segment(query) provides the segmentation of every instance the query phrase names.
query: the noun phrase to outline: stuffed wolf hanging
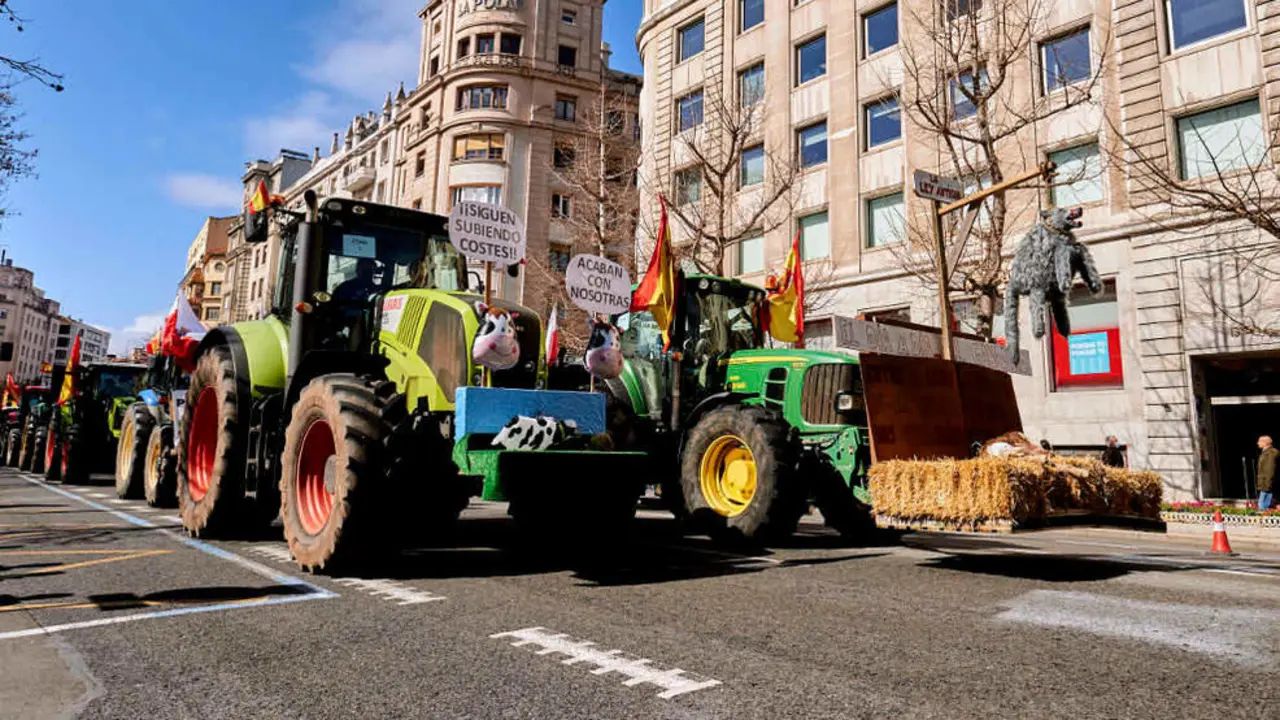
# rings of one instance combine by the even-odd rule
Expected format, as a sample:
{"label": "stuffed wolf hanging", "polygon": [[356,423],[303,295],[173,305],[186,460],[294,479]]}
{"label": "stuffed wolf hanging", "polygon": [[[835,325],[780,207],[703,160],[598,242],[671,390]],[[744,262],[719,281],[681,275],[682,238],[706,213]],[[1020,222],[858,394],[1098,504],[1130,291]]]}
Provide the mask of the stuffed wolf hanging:
{"label": "stuffed wolf hanging", "polygon": [[1008,348],[1016,359],[1019,352],[1019,296],[1027,295],[1031,312],[1033,337],[1040,338],[1045,334],[1045,303],[1049,303],[1057,329],[1064,337],[1071,333],[1067,305],[1074,277],[1078,272],[1093,293],[1100,293],[1103,285],[1088,248],[1076,240],[1072,231],[1080,226],[1081,208],[1041,211],[1039,224],[1024,237],[1017,250],[1010,268],[1010,276],[1006,293],[1004,315]]}

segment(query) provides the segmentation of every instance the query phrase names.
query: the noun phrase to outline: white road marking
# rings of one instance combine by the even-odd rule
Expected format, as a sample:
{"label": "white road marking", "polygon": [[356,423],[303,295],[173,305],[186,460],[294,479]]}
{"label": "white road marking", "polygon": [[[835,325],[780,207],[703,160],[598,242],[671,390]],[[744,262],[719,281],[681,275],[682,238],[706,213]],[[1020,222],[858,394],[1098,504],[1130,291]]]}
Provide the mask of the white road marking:
{"label": "white road marking", "polygon": [[568,657],[560,662],[565,665],[584,663],[595,666],[590,674],[599,675],[615,672],[628,678],[621,684],[630,687],[646,683],[657,686],[663,690],[657,697],[664,699],[720,685],[720,681],[708,678],[677,668],[664,670],[652,665],[650,660],[626,654],[620,650],[601,650],[592,641],[576,640],[566,634],[554,632],[542,627],[533,627],[524,629],[493,634],[490,639],[514,638],[513,647],[537,646],[536,655],[562,654]]}
{"label": "white road marking", "polygon": [[250,546],[246,549],[249,551],[276,561],[286,563],[292,563],[294,560],[287,546],[263,544]]}
{"label": "white road marking", "polygon": [[108,501],[114,504],[124,505],[128,505],[133,504],[129,500],[118,498],[112,498]]}
{"label": "white road marking", "polygon": [[110,497],[108,494],[99,492],[90,492],[85,494],[91,497],[99,499],[109,499]]}
{"label": "white road marking", "polygon": [[1275,666],[1280,657],[1280,612],[1274,610],[1153,602],[1071,591],[1035,590],[1013,599],[1006,610],[996,616],[997,620],[1049,627],[1067,628],[1102,636],[1122,638],[1171,647],[1224,659],[1251,666]]}
{"label": "white road marking", "polygon": [[181,518],[177,516],[163,516],[157,519],[167,522],[180,525],[182,524]]}
{"label": "white road marking", "polygon": [[347,577],[343,578],[334,578],[333,581],[346,586],[353,587],[379,597],[383,597],[401,606],[446,600],[447,598],[431,592],[410,587],[394,580],[386,579],[371,579]]}

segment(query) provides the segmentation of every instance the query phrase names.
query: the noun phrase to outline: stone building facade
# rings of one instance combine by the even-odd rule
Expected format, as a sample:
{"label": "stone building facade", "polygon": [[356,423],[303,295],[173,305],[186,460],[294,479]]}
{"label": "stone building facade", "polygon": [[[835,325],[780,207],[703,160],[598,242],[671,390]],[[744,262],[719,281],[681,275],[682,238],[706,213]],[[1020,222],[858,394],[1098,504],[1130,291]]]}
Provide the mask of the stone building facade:
{"label": "stone building facade", "polygon": [[[1026,309],[1021,316],[1035,374],[1014,379],[1027,434],[1069,452],[1097,452],[1107,434],[1118,435],[1131,465],[1161,472],[1169,498],[1249,496],[1251,445],[1260,433],[1280,433],[1280,336],[1240,328],[1239,317],[1269,328],[1280,328],[1280,290],[1264,280],[1279,269],[1276,238],[1232,222],[1175,225],[1155,221],[1168,198],[1136,178],[1135,152],[1193,182],[1214,153],[1265,164],[1260,182],[1274,184],[1275,145],[1262,149],[1280,110],[1280,77],[1267,69],[1280,63],[1280,4],[1270,0],[1209,0],[1193,3],[1146,0],[1063,0],[1044,4],[1030,27],[1032,51],[1011,66],[1007,90],[1013,104],[1049,103],[1080,67],[1094,85],[1089,101],[1030,125],[1012,140],[1025,168],[1052,159],[1071,180],[1011,193],[1006,253],[1032,224],[1036,209],[1060,204],[1084,207],[1084,228],[1077,234],[1090,248],[1107,283],[1103,296],[1074,298],[1072,335],[1031,340]],[[928,0],[646,0],[637,42],[645,69],[640,113],[645,118],[641,208],[655,207],[659,191],[678,198],[690,168],[678,140],[684,132],[704,132],[701,97],[712,90],[741,103],[745,93],[764,107],[759,139],[801,167],[791,219],[733,249],[730,270],[756,282],[780,266],[797,231],[825,305],[810,318],[811,346],[830,343],[830,314],[882,313],[937,326],[936,288],[905,271],[895,245],[911,232],[928,232],[928,206],[910,190],[914,170],[942,170],[939,145],[893,103],[912,94],[903,46],[926,32],[914,19],[933,13]],[[946,4],[951,12],[988,12],[1011,1]],[[963,327],[970,300],[952,297]],[[1077,70],[1064,70],[1063,57],[1073,57]]]}
{"label": "stone building facade", "polygon": [[223,321],[223,298],[227,285],[227,264],[228,234],[234,223],[239,221],[238,216],[220,217],[208,217],[189,247],[186,269],[180,287],[194,311],[206,327],[215,327]]}
{"label": "stone building facade", "polygon": [[16,381],[23,384],[38,382],[42,374],[42,363],[53,361],[52,347],[60,306],[58,302],[46,297],[45,292],[34,284],[34,272],[14,265],[12,259],[4,259],[0,265],[0,343],[10,360],[0,362],[0,381],[11,372]]}

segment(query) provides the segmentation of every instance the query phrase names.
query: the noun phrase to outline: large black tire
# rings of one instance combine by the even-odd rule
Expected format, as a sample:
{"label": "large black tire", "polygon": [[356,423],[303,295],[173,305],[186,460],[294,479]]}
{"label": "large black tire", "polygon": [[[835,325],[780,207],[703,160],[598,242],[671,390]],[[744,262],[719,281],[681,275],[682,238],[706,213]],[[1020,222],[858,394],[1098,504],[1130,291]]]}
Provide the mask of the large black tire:
{"label": "large black tire", "polygon": [[37,474],[44,474],[46,467],[46,453],[48,432],[48,428],[43,425],[34,429],[31,434],[32,436],[31,448],[29,453],[30,459],[30,472]]}
{"label": "large black tire", "polygon": [[242,415],[248,409],[240,407],[236,377],[230,350],[217,346],[201,356],[191,377],[182,427],[186,436],[179,445],[178,472],[179,513],[187,533],[196,537],[212,537],[233,535],[241,531],[248,515],[244,495],[245,419]]}
{"label": "large black tire", "polygon": [[32,470],[34,452],[33,433],[29,420],[28,425],[21,434],[19,464],[19,469],[28,472]]}
{"label": "large black tire", "polygon": [[11,467],[18,467],[21,453],[22,433],[20,429],[15,427],[10,429],[7,435],[5,464]]}
{"label": "large black tire", "polygon": [[154,507],[172,507],[177,505],[176,480],[176,458],[172,451],[173,425],[167,423],[152,430],[148,440],[144,472],[144,497],[148,505]]}
{"label": "large black tire", "polygon": [[61,441],[64,445],[63,450],[63,464],[62,471],[64,484],[83,484],[88,482],[91,472],[92,452],[91,443],[83,432],[83,428],[77,424],[72,424],[65,429]]}
{"label": "large black tire", "polygon": [[115,469],[115,488],[117,496],[123,499],[137,499],[144,497],[144,488],[147,445],[155,425],[155,418],[144,403],[135,403],[125,411],[117,446]]}
{"label": "large black tire", "polygon": [[871,539],[876,527],[872,508],[858,500],[852,489],[844,480],[840,473],[830,466],[819,465],[811,468],[805,467],[803,474],[813,482],[815,504],[821,513],[826,525],[835,530],[848,542],[865,542]]}
{"label": "large black tire", "polygon": [[[769,539],[790,535],[807,509],[806,493],[797,471],[801,446],[791,429],[779,413],[759,407],[732,405],[713,410],[700,419],[686,438],[682,460],[682,482],[685,505],[696,525],[703,528],[715,538],[732,541]],[[703,492],[703,464],[705,458],[711,467],[718,451],[730,451],[736,448],[748,450],[754,462],[754,491],[742,502],[731,502],[731,495],[723,491],[716,497]],[[710,472],[709,477],[723,477],[726,473]],[[724,486],[710,480],[711,490]]]}
{"label": "large black tire", "polygon": [[58,432],[56,420],[50,423],[46,430],[45,437],[45,467],[44,476],[47,481],[54,482],[62,480],[62,448]]}

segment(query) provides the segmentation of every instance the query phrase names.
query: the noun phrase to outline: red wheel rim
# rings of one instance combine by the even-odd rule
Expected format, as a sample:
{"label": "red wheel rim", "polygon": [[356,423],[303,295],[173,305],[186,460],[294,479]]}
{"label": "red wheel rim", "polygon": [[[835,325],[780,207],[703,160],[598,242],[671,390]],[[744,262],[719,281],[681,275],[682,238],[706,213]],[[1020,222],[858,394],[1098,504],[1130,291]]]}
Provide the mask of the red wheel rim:
{"label": "red wheel rim", "polygon": [[198,502],[206,496],[211,486],[219,438],[218,415],[218,394],[214,387],[204,387],[197,398],[188,437],[187,470],[187,489],[192,500]]}
{"label": "red wheel rim", "polygon": [[69,462],[69,443],[62,443],[61,450],[61,471],[64,479],[66,479]]}
{"label": "red wheel rim", "polygon": [[303,438],[299,454],[295,485],[297,501],[297,515],[304,531],[313,535],[321,531],[330,517],[334,502],[334,496],[326,486],[326,474],[336,454],[333,432],[328,422],[324,420],[315,420],[308,427]]}
{"label": "red wheel rim", "polygon": [[45,458],[45,465],[46,469],[51,469],[54,467],[55,459],[56,441],[55,436],[51,431],[47,437],[46,441]]}

